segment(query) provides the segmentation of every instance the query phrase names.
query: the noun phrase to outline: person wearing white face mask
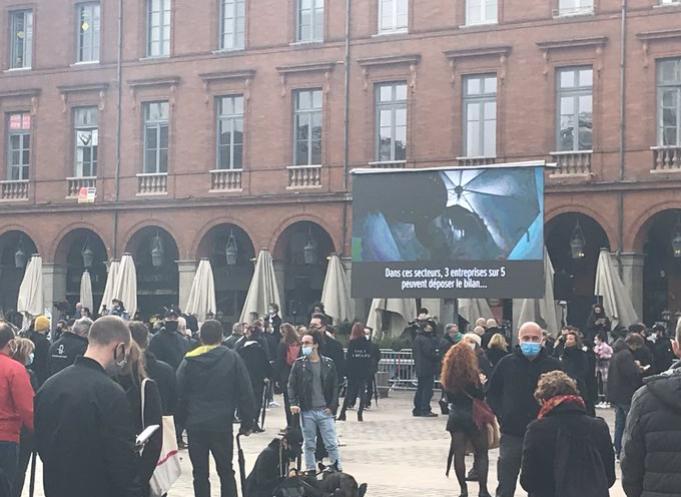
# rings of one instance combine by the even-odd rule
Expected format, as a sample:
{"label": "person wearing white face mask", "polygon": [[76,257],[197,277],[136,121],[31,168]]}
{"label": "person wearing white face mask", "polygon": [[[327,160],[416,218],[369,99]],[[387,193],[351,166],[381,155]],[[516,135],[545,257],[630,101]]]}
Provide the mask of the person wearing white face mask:
{"label": "person wearing white face mask", "polygon": [[321,356],[319,352],[320,339],[317,332],[306,332],[301,339],[302,351],[303,356],[294,362],[289,378],[288,391],[292,414],[301,416],[300,422],[304,440],[303,452],[306,472],[314,474],[315,470],[315,452],[317,440],[317,429],[319,429],[325,448],[328,453],[333,467],[337,470],[342,470],[337,440],[334,417],[336,411],[338,407],[338,377],[334,361],[325,356]]}
{"label": "person wearing white face mask", "polygon": [[120,317],[108,316],[97,319],[90,329],[88,347],[84,356],[77,358],[75,363],[49,379],[35,397],[35,437],[37,449],[43,463],[43,477],[45,494],[54,497],[140,497],[141,491],[137,477],[138,453],[135,446],[135,433],[125,392],[112,378],[127,366],[131,337],[127,324]]}

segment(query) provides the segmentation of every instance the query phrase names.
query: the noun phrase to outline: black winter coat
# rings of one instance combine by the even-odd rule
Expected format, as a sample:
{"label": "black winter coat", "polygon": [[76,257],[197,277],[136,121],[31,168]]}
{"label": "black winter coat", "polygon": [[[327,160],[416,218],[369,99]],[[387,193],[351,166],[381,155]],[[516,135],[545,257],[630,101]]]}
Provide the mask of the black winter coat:
{"label": "black winter coat", "polygon": [[342,344],[336,339],[331,337],[327,334],[325,334],[322,339],[319,351],[320,355],[327,357],[333,360],[338,377],[340,383],[343,381],[346,375],[345,358],[345,353]]}
{"label": "black winter coat", "polygon": [[346,362],[348,377],[351,380],[369,380],[372,376],[372,362],[373,364],[371,343],[366,338],[363,337],[349,341],[346,357]]}
{"label": "black winter coat", "polygon": [[[456,344],[453,339],[449,334],[445,334],[443,338],[439,341],[439,348],[440,360],[442,361],[446,355],[449,350]],[[458,335],[461,336],[463,335]]]}
{"label": "black winter coat", "polygon": [[[289,375],[292,367],[293,366],[288,364],[287,360],[289,345],[282,340],[278,343],[275,363],[274,365],[276,378],[279,382],[283,390],[287,387]],[[300,355],[300,346],[298,343],[298,358]]]}
{"label": "black winter coat", "polygon": [[258,456],[251,472],[246,479],[244,490],[244,497],[272,497],[276,488],[282,480],[280,459],[281,443],[281,439],[273,439],[270,443]]}
{"label": "black winter coat", "polygon": [[369,339],[368,344],[371,356],[371,362],[370,377],[373,377],[378,371],[379,366],[382,354],[380,349],[378,345]]}
{"label": "black winter coat", "polygon": [[269,361],[275,361],[279,342],[281,341],[281,334],[277,331],[271,333],[264,333],[264,337],[267,342],[268,349],[267,349],[269,353],[268,358]]}
{"label": "black winter coat", "polygon": [[[119,378],[120,385],[125,389],[129,405],[130,413],[137,434],[141,433],[145,428],[151,425],[162,425],[163,408],[159,390],[155,382],[151,380],[145,382],[144,419],[142,412],[140,385],[134,383],[130,377]],[[163,435],[162,429],[158,429],[149,439],[139,459],[139,481],[143,488],[144,497],[150,495],[149,482],[155,470],[161,454]]]}
{"label": "black winter coat", "polygon": [[134,449],[136,435],[124,390],[107,375],[98,362],[81,356],[74,364],[48,380],[37,393],[35,400],[35,436],[36,446],[43,463],[43,478],[45,494],[54,497],[138,497],[142,496],[138,478],[138,457]]}
{"label": "black winter coat", "polygon": [[486,329],[481,338],[482,342],[482,344],[481,345],[483,349],[487,350],[489,345],[489,343],[493,336],[498,333],[502,334],[501,330],[497,327],[493,327]]}
{"label": "black winter coat", "polygon": [[427,333],[421,332],[416,337],[413,344],[413,354],[415,365],[415,370],[417,377],[424,376],[435,376],[439,373],[440,360],[438,339],[434,333]]}
{"label": "black winter coat", "polygon": [[481,386],[471,384],[464,391],[452,392],[445,392],[447,401],[450,405],[450,412],[448,416],[446,430],[452,433],[460,433],[473,434],[478,430],[473,418],[473,399],[484,399],[484,392]]}
{"label": "black winter coat", "polygon": [[500,360],[508,354],[508,352],[502,349],[494,347],[496,348],[489,348],[486,353],[488,359],[494,368]]}
{"label": "black winter coat", "polygon": [[615,404],[630,405],[634,394],[638,388],[642,385],[642,375],[635,362],[634,356],[629,348],[625,346],[614,354],[611,359],[608,371],[608,383],[607,394],[609,402]]}
{"label": "black winter coat", "polygon": [[586,402],[589,397],[588,383],[589,363],[586,352],[578,347],[565,347],[560,358],[561,366],[565,373],[576,382],[581,396]]}
{"label": "black winter coat", "polygon": [[627,497],[676,497],[681,495],[681,369],[675,369],[646,380],[646,385],[635,393],[627,421],[623,444],[623,454],[621,462],[622,476],[622,485]]}
{"label": "black winter coat", "polygon": [[540,407],[534,397],[534,392],[541,374],[562,368],[556,359],[549,357],[544,348],[532,362],[524,356],[517,346],[513,353],[503,358],[497,365],[487,383],[487,401],[497,416],[500,426],[501,432],[510,435],[522,437],[525,433],[528,424],[536,418]]}
{"label": "black winter coat", "polygon": [[35,346],[33,363],[29,367],[36,375],[39,385],[41,385],[50,377],[48,364],[50,343],[46,336],[33,330],[27,333],[27,337],[33,342]]}
{"label": "black winter coat", "polygon": [[242,427],[249,428],[253,426],[256,409],[256,402],[246,366],[238,354],[222,346],[202,346],[187,354],[177,371],[178,403],[176,416],[180,419],[180,424],[188,429],[231,433],[235,410],[239,411]]}
{"label": "black winter coat", "polygon": [[669,369],[675,361],[675,356],[673,352],[671,341],[668,337],[659,337],[655,343],[653,352],[654,354],[654,366],[656,374],[660,374]]}
{"label": "black winter coat", "polygon": [[88,339],[69,332],[66,332],[55,342],[50,346],[48,356],[48,365],[49,375],[51,376],[66,368],[74,363],[76,358],[84,355],[88,345]]}
{"label": "black winter coat", "polygon": [[[582,451],[573,454],[574,444],[563,443],[559,442],[561,429],[576,441],[576,445],[599,454],[605,473],[606,488],[600,489],[604,497],[608,496],[607,488],[611,487],[616,481],[614,452],[608,426],[603,420],[586,415],[585,410],[574,404],[565,403],[557,406],[542,419],[529,424],[524,440],[520,483],[531,497],[556,497],[559,484],[563,495],[574,495],[581,487],[568,487],[580,483],[580,478],[595,471],[596,465],[592,465]],[[580,470],[579,465],[590,464],[590,467]],[[564,481],[556,481],[556,476],[564,476]],[[562,461],[568,461],[569,467],[562,467]],[[593,486],[593,481],[585,484]]]}
{"label": "black winter coat", "polygon": [[[288,388],[289,401],[291,406],[299,406],[302,411],[309,411],[312,407],[312,388],[313,374],[311,370],[309,357],[301,357],[294,363],[289,377]],[[338,407],[339,389],[339,379],[334,361],[327,357],[320,356],[321,364],[321,376],[322,388],[328,409],[335,413]]]}
{"label": "black winter coat", "polygon": [[265,379],[272,377],[272,368],[265,351],[257,340],[247,340],[237,351],[247,368],[254,390],[257,385],[262,385]]}
{"label": "black winter coat", "polygon": [[175,412],[177,401],[177,388],[175,372],[171,366],[164,362],[157,359],[148,349],[145,353],[145,365],[148,375],[157,385],[161,398],[164,416],[173,415]]}
{"label": "black winter coat", "polygon": [[184,356],[188,349],[189,343],[187,339],[175,331],[168,331],[164,328],[151,338],[149,345],[148,350],[154,354],[156,358],[168,364],[176,371],[182,361]]}

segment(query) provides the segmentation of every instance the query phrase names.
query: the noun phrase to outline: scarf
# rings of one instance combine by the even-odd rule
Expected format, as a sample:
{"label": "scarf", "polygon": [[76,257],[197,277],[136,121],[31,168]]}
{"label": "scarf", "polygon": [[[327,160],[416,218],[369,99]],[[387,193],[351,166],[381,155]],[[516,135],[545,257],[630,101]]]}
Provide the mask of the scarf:
{"label": "scarf", "polygon": [[562,395],[553,397],[545,402],[541,408],[537,419],[541,419],[545,417],[550,412],[555,408],[560,405],[566,403],[572,403],[584,409],[585,409],[585,405],[584,401],[580,396],[570,395]]}

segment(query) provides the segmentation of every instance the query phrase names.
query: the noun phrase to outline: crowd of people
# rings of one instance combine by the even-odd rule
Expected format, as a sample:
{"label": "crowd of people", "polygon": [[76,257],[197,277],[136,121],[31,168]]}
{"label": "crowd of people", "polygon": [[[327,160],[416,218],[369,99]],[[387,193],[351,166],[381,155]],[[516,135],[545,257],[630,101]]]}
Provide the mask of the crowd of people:
{"label": "crowd of people", "polygon": [[[289,445],[299,432],[305,474],[313,476],[324,459],[334,471],[343,471],[335,423],[348,420],[348,410],[355,408],[361,423],[375,393],[375,377],[381,356],[370,329],[360,322],[353,322],[346,348],[321,304],[312,311],[307,328],[283,322],[274,303],[264,317],[252,312],[247,323],[236,323],[227,334],[221,322],[210,318],[201,323],[173,308],[152,324],[131,320],[116,303],[108,314],[94,321],[82,310],[53,329],[47,316],[36,316],[24,330],[0,320],[0,496],[20,497],[31,458],[38,454],[43,463],[43,483],[47,497],[87,496],[144,497],[152,495],[152,484],[166,440],[164,431],[159,429],[143,440],[136,438],[148,428],[172,419],[171,440],[189,451],[196,497],[211,496],[209,456],[214,456],[222,496],[238,495],[232,462],[234,423],[242,435],[264,431],[265,411],[278,406],[272,394],[282,393],[287,425],[277,446],[296,454]],[[615,460],[621,460],[623,486],[628,497],[678,493],[681,461],[681,362],[673,366],[674,358],[681,358],[681,326],[669,333],[664,326],[612,328],[601,306],[596,304],[583,331],[567,325],[556,338],[533,321],[521,325],[512,340],[494,319],[480,319],[465,333],[454,323],[446,325],[440,338],[438,322],[424,308],[404,332],[411,338],[417,388],[412,413],[416,417],[437,418],[430,405],[436,388],[441,388],[440,408],[451,436],[447,473],[453,467],[462,497],[468,496],[468,481],[478,482],[480,497],[488,497],[489,449],[499,447],[496,497],[513,497],[518,483],[533,497],[605,497],[615,480]],[[612,406],[615,412],[614,437],[595,410]],[[473,467],[466,473],[465,455],[474,454]]]}

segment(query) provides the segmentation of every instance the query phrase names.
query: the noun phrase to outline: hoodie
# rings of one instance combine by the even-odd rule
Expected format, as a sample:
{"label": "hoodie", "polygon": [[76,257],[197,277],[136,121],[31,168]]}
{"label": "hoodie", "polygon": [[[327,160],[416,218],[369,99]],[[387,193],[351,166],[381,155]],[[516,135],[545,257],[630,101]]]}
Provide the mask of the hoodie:
{"label": "hoodie", "polygon": [[189,430],[231,432],[235,410],[238,409],[242,426],[247,428],[253,425],[255,412],[255,400],[247,369],[242,359],[234,352],[221,345],[203,345],[186,354],[177,371],[178,402],[177,413],[181,424]]}
{"label": "hoodie", "polygon": [[634,396],[624,435],[621,466],[622,472],[622,485],[627,497],[659,497],[665,495],[670,497],[681,495],[681,368],[677,367],[657,376],[646,379],[645,384]]}

